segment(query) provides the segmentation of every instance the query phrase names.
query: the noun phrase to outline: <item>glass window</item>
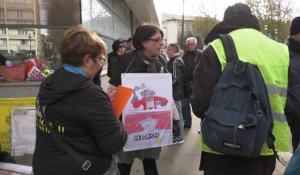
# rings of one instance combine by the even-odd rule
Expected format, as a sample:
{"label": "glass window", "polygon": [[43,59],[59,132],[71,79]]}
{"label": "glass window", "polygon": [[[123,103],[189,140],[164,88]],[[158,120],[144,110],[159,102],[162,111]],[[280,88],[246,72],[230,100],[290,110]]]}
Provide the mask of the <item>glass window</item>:
{"label": "glass window", "polygon": [[5,39],[0,39],[0,45],[6,45],[7,44],[7,40]]}
{"label": "glass window", "polygon": [[76,25],[80,24],[80,0],[35,0],[39,2],[38,3],[39,7],[38,7],[40,12],[39,17],[40,19],[39,24],[44,25],[58,25],[65,26]]}
{"label": "glass window", "polygon": [[113,19],[112,14],[113,14],[107,7],[96,0],[92,0],[86,1],[82,0],[82,24],[90,28],[99,34],[104,35],[111,37],[113,37]]}
{"label": "glass window", "polygon": [[0,33],[1,35],[6,34],[6,30],[4,29],[0,29]]}
{"label": "glass window", "polygon": [[18,35],[27,35],[27,31],[23,29],[19,29],[18,31]]}
{"label": "glass window", "polygon": [[119,19],[119,18],[115,16],[114,21],[114,38],[121,38],[125,39],[125,23]]}
{"label": "glass window", "polygon": [[21,41],[21,45],[25,45],[26,44],[26,40],[21,40],[20,43]]}
{"label": "glass window", "polygon": [[4,10],[2,9],[0,9],[0,17],[2,17],[3,19],[4,15]]}
{"label": "glass window", "polygon": [[[111,9],[112,9],[113,5],[111,4],[113,4],[112,0],[102,0],[103,3]],[[90,1],[91,1],[92,0],[90,0]]]}
{"label": "glass window", "polygon": [[121,17],[121,20],[125,22],[126,15],[125,12],[126,11],[125,4],[123,0],[113,0],[113,10],[120,19]]}
{"label": "glass window", "polygon": [[19,10],[16,11],[17,17],[18,18],[23,18],[23,11]]}

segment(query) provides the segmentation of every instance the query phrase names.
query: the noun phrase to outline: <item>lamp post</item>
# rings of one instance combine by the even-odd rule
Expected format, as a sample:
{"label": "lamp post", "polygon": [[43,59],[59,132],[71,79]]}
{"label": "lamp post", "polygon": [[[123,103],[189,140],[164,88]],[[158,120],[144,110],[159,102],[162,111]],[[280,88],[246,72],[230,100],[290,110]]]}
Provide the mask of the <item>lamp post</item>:
{"label": "lamp post", "polygon": [[182,48],[184,45],[184,0],[183,0],[183,4],[182,13],[182,27],[181,36],[182,44]]}
{"label": "lamp post", "polygon": [[28,36],[29,40],[29,48],[30,46],[29,52],[29,56],[31,56],[31,41],[32,37],[30,32]]}

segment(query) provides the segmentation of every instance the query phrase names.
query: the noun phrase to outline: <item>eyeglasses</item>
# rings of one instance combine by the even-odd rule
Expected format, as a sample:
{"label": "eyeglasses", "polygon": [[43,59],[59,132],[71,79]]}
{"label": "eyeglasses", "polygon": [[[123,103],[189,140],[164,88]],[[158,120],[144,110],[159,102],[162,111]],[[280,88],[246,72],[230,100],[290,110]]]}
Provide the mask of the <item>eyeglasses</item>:
{"label": "eyeglasses", "polygon": [[94,58],[97,59],[102,63],[100,64],[104,64],[106,60],[106,58],[102,57],[98,57]]}
{"label": "eyeglasses", "polygon": [[149,38],[148,40],[156,42],[162,42],[163,40],[163,38]]}
{"label": "eyeglasses", "polygon": [[120,48],[127,48],[123,45],[122,45],[120,46],[118,47]]}

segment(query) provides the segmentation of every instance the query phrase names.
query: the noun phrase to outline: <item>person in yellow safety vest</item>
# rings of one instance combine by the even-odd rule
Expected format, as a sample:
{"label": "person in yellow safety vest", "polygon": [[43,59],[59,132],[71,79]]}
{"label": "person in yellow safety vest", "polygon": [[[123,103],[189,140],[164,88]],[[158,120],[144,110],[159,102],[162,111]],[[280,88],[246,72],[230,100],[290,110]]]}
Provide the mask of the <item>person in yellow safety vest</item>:
{"label": "person in yellow safety vest", "polygon": [[[192,108],[195,115],[200,118],[205,120],[205,113],[208,109],[213,90],[226,64],[226,60],[224,50],[222,43],[218,38],[218,34],[229,34],[233,38],[239,59],[245,62],[249,62],[258,66],[266,84],[274,122],[273,134],[275,137],[275,149],[278,151],[289,151],[290,140],[290,134],[284,111],[288,81],[289,52],[287,46],[272,40],[260,32],[260,28],[258,20],[251,12],[250,7],[242,3],[238,3],[228,7],[225,11],[223,21],[216,25],[208,35],[204,42],[209,46],[205,50],[194,72],[194,90],[191,99]],[[199,170],[204,171],[204,175],[272,175],[276,164],[276,158],[272,150],[268,148],[265,143],[259,157],[252,158],[248,158],[226,155],[220,153],[213,150],[204,144],[200,134],[199,145],[202,152]]]}

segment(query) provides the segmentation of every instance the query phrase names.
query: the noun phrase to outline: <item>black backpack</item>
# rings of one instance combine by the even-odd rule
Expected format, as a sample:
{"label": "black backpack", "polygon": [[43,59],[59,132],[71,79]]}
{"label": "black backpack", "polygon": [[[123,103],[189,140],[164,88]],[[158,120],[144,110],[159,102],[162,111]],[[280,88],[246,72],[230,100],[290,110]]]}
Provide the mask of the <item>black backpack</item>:
{"label": "black backpack", "polygon": [[272,135],[273,121],[271,109],[265,84],[261,74],[257,66],[253,64],[239,60],[236,51],[233,41],[230,35],[219,35],[222,41],[225,51],[227,64],[222,73],[214,89],[208,110],[201,126],[203,137],[203,142],[208,146],[214,150],[222,153],[226,155],[231,155],[245,157],[255,157],[259,156],[263,145],[266,142],[269,148],[273,149],[276,156],[274,145],[275,137]]}

